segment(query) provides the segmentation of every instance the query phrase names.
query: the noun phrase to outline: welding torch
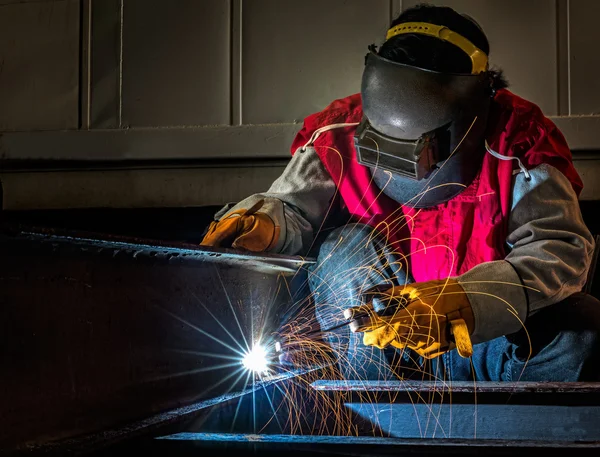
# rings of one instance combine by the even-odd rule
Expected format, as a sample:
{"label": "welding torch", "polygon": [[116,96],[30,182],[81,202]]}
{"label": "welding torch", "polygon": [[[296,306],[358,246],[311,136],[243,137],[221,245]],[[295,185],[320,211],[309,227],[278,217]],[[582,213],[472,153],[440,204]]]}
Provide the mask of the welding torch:
{"label": "welding torch", "polygon": [[[390,285],[378,285],[368,290],[361,295],[361,306],[345,309],[343,313],[345,320],[328,328],[315,330],[301,334],[304,339],[315,335],[328,333],[348,326],[352,332],[364,332],[372,330],[376,326],[381,325],[380,323],[374,324],[377,320],[372,318],[375,313],[379,317],[387,317],[392,318],[400,311],[412,303],[415,299],[409,292],[391,297],[389,295]],[[472,345],[470,337],[466,331],[466,326],[462,318],[448,321],[446,340],[453,344],[460,343],[459,354],[464,357],[472,356]],[[432,296],[440,292],[436,289],[429,292]],[[276,352],[283,352],[280,343]]]}
{"label": "welding torch", "polygon": [[373,305],[369,306],[369,303],[373,303],[375,298],[380,297],[390,289],[390,285],[378,285],[368,290],[361,295],[361,305],[357,308],[350,308],[343,311],[345,321],[327,329],[320,331],[324,333],[329,332],[348,326],[352,332],[358,332],[368,330],[371,326],[371,315],[374,313],[381,317],[387,317],[394,316],[400,309],[404,309],[410,302],[410,296],[408,293],[396,296],[388,300],[388,303],[375,309]]}
{"label": "welding torch", "polygon": [[[410,302],[409,294],[405,294],[395,297],[384,306],[378,309],[374,309],[368,304],[373,302],[372,299],[382,295],[390,289],[390,285],[378,285],[368,290],[361,295],[361,305],[356,308],[349,308],[344,310],[343,313],[345,319],[341,322],[325,329],[317,329],[302,333],[301,336],[304,339],[323,334],[332,332],[348,326],[352,332],[357,332],[364,331],[370,328],[371,316],[374,312],[383,317],[392,316],[399,310],[406,307]],[[276,352],[282,352],[284,344],[280,340],[276,344]]]}

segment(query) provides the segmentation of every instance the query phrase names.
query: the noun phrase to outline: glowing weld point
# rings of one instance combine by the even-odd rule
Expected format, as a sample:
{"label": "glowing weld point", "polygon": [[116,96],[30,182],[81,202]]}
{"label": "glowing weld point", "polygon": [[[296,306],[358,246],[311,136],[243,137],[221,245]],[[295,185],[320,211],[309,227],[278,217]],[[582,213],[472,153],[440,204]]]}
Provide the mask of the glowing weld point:
{"label": "glowing weld point", "polygon": [[261,346],[263,345],[258,344],[252,348],[252,350],[245,355],[242,361],[243,366],[247,369],[254,372],[259,373],[264,373],[268,371],[268,363],[266,350]]}

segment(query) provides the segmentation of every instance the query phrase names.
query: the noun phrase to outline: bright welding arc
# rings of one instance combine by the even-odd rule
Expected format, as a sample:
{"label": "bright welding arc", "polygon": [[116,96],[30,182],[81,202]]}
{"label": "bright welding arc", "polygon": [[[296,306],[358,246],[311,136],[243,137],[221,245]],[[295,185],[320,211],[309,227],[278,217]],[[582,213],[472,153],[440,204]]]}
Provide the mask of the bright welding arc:
{"label": "bright welding arc", "polygon": [[248,370],[257,373],[266,373],[269,368],[269,364],[266,350],[261,344],[257,344],[247,353],[244,356],[242,360],[242,365]]}

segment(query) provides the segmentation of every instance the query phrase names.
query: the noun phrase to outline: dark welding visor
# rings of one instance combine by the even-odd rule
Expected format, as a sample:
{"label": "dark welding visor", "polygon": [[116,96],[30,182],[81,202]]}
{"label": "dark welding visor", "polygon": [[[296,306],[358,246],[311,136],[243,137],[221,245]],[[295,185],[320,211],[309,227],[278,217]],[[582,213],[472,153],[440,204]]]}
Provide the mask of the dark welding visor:
{"label": "dark welding visor", "polygon": [[[489,78],[488,73],[472,74],[453,74],[436,72],[394,62],[381,57],[372,51],[367,55],[361,90],[364,117],[354,137],[358,163],[370,167],[378,167],[415,180],[424,179],[438,164],[450,158],[468,134],[481,135],[490,99]],[[464,160],[468,160],[468,153],[459,154]],[[474,144],[470,140],[463,145]]]}
{"label": "dark welding visor", "polygon": [[354,143],[359,163],[366,166],[390,171],[399,175],[419,180],[427,177],[431,171],[435,169],[436,165],[447,159],[447,155],[441,156],[439,153],[450,150],[447,146],[449,133],[445,129],[427,133],[417,140],[402,140],[385,135],[373,129],[366,116],[357,128],[354,138]]}

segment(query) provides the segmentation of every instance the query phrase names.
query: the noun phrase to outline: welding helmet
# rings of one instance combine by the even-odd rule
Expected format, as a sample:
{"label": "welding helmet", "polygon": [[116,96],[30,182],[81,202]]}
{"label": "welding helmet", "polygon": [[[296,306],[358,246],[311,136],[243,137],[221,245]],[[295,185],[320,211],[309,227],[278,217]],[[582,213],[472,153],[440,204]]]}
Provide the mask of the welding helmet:
{"label": "welding helmet", "polygon": [[454,74],[437,72],[391,61],[378,55],[374,46],[369,47],[361,87],[363,118],[355,133],[354,142],[358,162],[370,168],[375,183],[387,195],[400,203],[419,208],[434,206],[449,200],[460,193],[472,182],[479,170],[485,150],[484,137],[489,107],[492,99],[491,79],[489,75],[487,55],[465,38],[443,26],[426,23],[402,23],[389,30],[387,39],[405,33],[417,33],[436,37],[456,45],[471,57],[473,70],[471,74]]}

